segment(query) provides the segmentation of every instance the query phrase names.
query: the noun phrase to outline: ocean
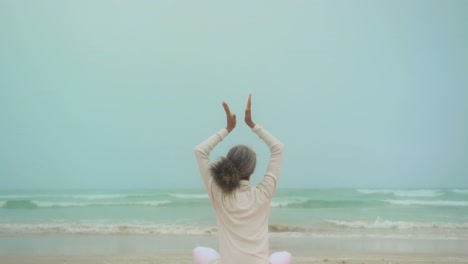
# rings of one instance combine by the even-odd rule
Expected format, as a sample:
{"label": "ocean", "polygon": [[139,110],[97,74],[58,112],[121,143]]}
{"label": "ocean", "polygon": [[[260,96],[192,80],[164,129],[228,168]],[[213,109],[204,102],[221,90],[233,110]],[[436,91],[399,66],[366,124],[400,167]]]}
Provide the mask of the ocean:
{"label": "ocean", "polygon": [[[468,189],[278,189],[271,204],[270,235],[274,237],[325,237],[332,238],[341,237],[360,238],[435,239],[464,240],[468,239]],[[212,236],[216,235],[216,226],[214,214],[208,196],[204,190],[185,190],[170,189],[166,190],[121,190],[107,191],[85,190],[49,191],[0,191],[0,236],[15,236],[41,234],[134,235],[159,235]]]}

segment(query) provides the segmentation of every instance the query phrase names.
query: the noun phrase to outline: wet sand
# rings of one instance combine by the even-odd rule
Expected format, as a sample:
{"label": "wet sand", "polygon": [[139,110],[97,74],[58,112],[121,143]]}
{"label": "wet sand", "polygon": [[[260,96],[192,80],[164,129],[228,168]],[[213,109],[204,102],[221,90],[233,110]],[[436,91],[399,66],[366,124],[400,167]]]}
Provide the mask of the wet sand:
{"label": "wet sand", "polygon": [[[161,263],[176,264],[192,264],[190,254],[160,254],[162,255],[144,256],[0,256],[0,263],[11,264],[151,264]],[[411,264],[434,263],[468,263],[468,258],[458,257],[419,256],[401,255],[382,255],[338,256],[330,254],[328,255],[304,255],[294,256],[292,263],[296,264],[321,263],[359,264]]]}
{"label": "wet sand", "polygon": [[[205,246],[217,248],[217,241],[216,236],[190,236],[112,235],[80,235],[40,235],[0,236],[0,263],[15,264],[73,264],[142,264],[159,263],[178,264],[191,263],[191,250],[197,246]],[[398,263],[402,264],[419,263],[468,263],[468,240],[446,239],[401,239],[360,237],[362,238],[296,237],[270,237],[270,252],[287,250],[293,255],[293,263],[302,264],[302,263],[381,264]]]}

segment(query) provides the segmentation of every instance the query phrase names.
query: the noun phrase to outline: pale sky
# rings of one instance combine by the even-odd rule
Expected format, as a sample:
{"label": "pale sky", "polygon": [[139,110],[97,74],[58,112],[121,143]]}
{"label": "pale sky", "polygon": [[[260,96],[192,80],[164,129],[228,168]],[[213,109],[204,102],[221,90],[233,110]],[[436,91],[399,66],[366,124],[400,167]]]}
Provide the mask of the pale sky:
{"label": "pale sky", "polygon": [[37,188],[203,188],[193,153],[193,147],[226,125],[221,102],[226,100],[238,117],[237,129],[212,153],[213,161],[237,143],[250,145],[257,151],[259,162],[253,181],[257,182],[263,175],[268,157],[268,149],[243,122],[243,112],[248,94],[253,93],[253,119],[282,141],[287,146],[279,187],[436,188],[468,188],[468,1],[237,1],[233,3],[214,1],[29,1],[1,0],[0,6],[0,189]]}

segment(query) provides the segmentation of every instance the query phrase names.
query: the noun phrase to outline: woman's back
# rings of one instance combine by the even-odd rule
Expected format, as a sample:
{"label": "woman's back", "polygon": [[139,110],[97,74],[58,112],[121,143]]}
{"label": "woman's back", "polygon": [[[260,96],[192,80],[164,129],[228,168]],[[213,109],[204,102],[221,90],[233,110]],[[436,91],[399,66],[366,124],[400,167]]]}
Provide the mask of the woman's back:
{"label": "woman's back", "polygon": [[213,198],[213,204],[217,220],[219,241],[219,249],[221,257],[221,263],[269,263],[268,258],[269,254],[268,249],[268,220],[270,208],[270,201],[259,189],[251,186],[249,181],[242,181],[240,187],[233,193],[228,195],[218,192]]}
{"label": "woman's back", "polygon": [[[226,158],[222,158],[218,163],[212,165],[209,155],[213,148],[225,138],[235,126],[235,115],[231,114],[226,103],[222,102],[228,118],[228,127],[222,129],[195,147],[195,154],[202,179],[212,202],[216,216],[218,231],[220,256],[208,263],[218,263],[225,264],[238,263],[247,264],[254,263],[258,264],[270,263],[268,237],[268,222],[270,210],[270,203],[276,188],[282,164],[284,145],[277,139],[260,126],[252,122],[250,116],[250,96],[249,99],[245,120],[254,133],[258,135],[270,149],[270,156],[267,168],[263,178],[257,186],[251,186],[249,179],[253,170],[250,165],[255,164],[255,155],[251,155],[241,146],[234,146]],[[283,259],[289,259],[290,255],[285,252]],[[289,263],[288,260],[280,263]],[[195,261],[194,263],[203,263]]]}

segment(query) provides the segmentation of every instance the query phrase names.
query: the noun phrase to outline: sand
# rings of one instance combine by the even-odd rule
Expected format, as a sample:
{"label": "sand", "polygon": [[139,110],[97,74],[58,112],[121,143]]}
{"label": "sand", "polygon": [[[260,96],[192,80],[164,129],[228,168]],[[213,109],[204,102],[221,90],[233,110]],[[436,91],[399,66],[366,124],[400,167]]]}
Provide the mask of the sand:
{"label": "sand", "polygon": [[[150,256],[0,256],[0,263],[4,264],[95,264],[155,264],[159,263],[178,264],[191,264],[191,256],[187,254],[161,254]],[[458,257],[417,256],[401,255],[372,255],[350,256],[322,255],[302,255],[298,256],[294,256],[292,263],[296,264],[317,263],[362,264],[411,264],[434,263],[468,263],[468,258]]]}
{"label": "sand", "polygon": [[[102,235],[22,235],[20,236],[0,236],[0,264],[117,264],[154,264],[158,263],[179,264],[191,264],[191,250],[198,245],[217,248],[217,240],[215,236],[184,236],[124,235],[120,236]],[[270,237],[270,252],[286,250],[293,254],[293,264],[313,263],[372,264],[449,263],[468,263],[468,240],[444,239],[401,239],[362,237],[357,238],[297,237]]]}

